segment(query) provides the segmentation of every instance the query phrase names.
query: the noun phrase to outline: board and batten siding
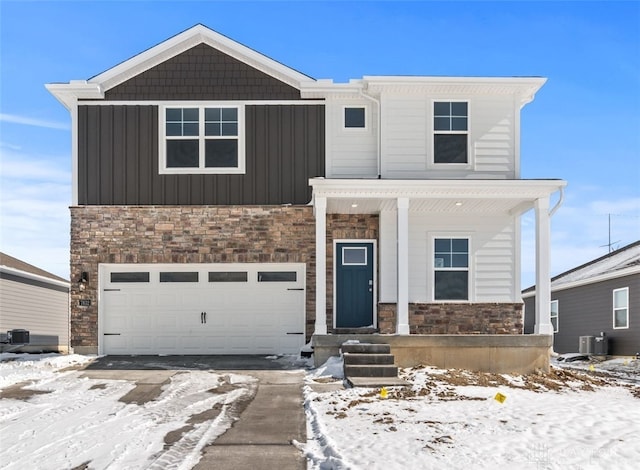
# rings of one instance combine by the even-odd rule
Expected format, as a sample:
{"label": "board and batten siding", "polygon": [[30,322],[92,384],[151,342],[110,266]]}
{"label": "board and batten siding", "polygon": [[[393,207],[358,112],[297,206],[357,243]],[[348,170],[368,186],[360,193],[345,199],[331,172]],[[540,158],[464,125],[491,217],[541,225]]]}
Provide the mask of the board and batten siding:
{"label": "board and batten siding", "polygon": [[[381,165],[383,178],[414,179],[510,179],[516,178],[516,147],[517,109],[511,96],[459,96],[397,95],[388,93],[382,96],[382,114]],[[451,169],[444,165],[435,166],[431,163],[433,159],[433,129],[432,102],[437,101],[466,100],[469,104],[469,160],[473,167],[464,169]]]}
{"label": "board and batten siding", "polygon": [[24,329],[30,331],[30,350],[39,350],[67,352],[69,344],[69,289],[56,285],[49,286],[45,283],[22,278],[18,276],[3,274],[0,278],[0,330],[3,334],[12,329]]}
{"label": "board and batten siding", "polygon": [[[552,289],[551,300],[558,300],[558,319],[559,331],[554,334],[554,351],[558,353],[574,353],[579,351],[579,336],[599,336],[602,331],[609,339],[609,355],[634,355],[640,351],[640,274],[631,275],[556,291]],[[613,290],[629,287],[629,328],[621,329],[613,329]],[[525,333],[533,333],[535,318],[535,297],[527,297],[525,301]]]}
{"label": "board and batten siding", "polygon": [[[344,99],[327,99],[326,127],[327,131],[327,178],[376,178],[378,174],[378,106],[370,100]],[[344,107],[365,107],[365,129],[344,129]]]}
{"label": "board and batten siding", "polygon": [[213,205],[252,204],[268,205],[287,204],[307,204],[311,198],[311,190],[308,184],[309,178],[324,176],[324,105],[247,105],[245,109],[246,173],[242,175],[204,174],[159,174],[158,105],[80,105],[78,113],[78,201],[80,205]]}
{"label": "board and batten siding", "polygon": [[[409,212],[409,302],[433,302],[433,255],[432,238],[437,236],[448,237],[466,237],[470,238],[471,287],[470,302],[519,302],[520,298],[517,283],[516,267],[517,263],[517,228],[512,216],[478,216],[454,217],[441,214],[430,214],[415,212]],[[395,302],[397,286],[395,280],[396,264],[396,213],[392,211],[381,212],[380,248],[380,302]]]}

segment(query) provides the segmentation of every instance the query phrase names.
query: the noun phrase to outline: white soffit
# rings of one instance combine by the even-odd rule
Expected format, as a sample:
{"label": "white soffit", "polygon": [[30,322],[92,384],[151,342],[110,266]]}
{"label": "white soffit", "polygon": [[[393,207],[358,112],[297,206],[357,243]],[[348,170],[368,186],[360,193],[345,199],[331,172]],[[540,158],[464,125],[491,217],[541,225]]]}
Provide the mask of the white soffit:
{"label": "white soffit", "polygon": [[408,181],[404,180],[327,180],[318,178],[310,180],[314,196],[327,198],[327,211],[338,213],[376,213],[382,210],[395,210],[395,198],[409,198],[411,211],[453,214],[501,214],[508,213],[518,215],[532,208],[535,200],[549,195],[565,187],[567,182],[560,180],[437,180]]}

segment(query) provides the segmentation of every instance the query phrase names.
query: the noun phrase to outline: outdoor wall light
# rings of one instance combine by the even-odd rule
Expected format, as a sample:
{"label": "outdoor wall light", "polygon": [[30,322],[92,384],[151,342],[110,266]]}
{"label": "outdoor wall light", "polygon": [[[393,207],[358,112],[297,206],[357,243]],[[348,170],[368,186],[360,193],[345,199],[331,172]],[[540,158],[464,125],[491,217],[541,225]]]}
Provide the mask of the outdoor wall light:
{"label": "outdoor wall light", "polygon": [[81,274],[80,282],[83,283],[88,283],[89,281],[89,277],[88,272],[84,271]]}

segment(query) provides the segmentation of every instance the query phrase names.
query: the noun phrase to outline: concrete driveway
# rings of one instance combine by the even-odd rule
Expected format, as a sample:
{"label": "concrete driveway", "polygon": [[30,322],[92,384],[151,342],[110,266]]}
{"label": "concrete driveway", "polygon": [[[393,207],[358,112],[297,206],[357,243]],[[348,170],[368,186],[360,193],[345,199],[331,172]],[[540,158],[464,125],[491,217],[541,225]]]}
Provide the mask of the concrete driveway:
{"label": "concrete driveway", "polygon": [[[154,400],[160,396],[164,385],[168,384],[175,374],[196,370],[226,371],[256,378],[255,386],[229,384],[225,387],[230,388],[242,386],[248,388],[242,398],[233,403],[230,413],[235,421],[227,431],[204,449],[202,460],[193,468],[201,470],[215,469],[226,470],[258,469],[301,470],[306,468],[306,459],[292,442],[306,443],[306,420],[304,411],[302,390],[305,364],[290,357],[234,356],[108,356],[99,358],[83,370],[82,375],[94,379],[109,379],[128,380],[135,383],[135,388],[120,399],[127,403],[142,404]],[[190,430],[188,425],[165,438],[165,446],[179,446],[182,436]],[[212,420],[218,415],[213,408],[209,413],[200,413],[190,424]]]}

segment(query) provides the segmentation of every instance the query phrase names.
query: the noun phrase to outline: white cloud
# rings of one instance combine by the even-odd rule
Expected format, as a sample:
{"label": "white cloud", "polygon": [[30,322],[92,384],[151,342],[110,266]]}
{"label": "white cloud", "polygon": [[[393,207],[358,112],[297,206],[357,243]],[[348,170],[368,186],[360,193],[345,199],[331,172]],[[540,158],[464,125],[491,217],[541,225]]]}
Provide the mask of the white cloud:
{"label": "white cloud", "polygon": [[41,127],[50,129],[65,130],[71,129],[69,123],[65,123],[45,120],[23,116],[16,115],[4,113],[0,113],[0,121],[5,122],[30,126]]}

